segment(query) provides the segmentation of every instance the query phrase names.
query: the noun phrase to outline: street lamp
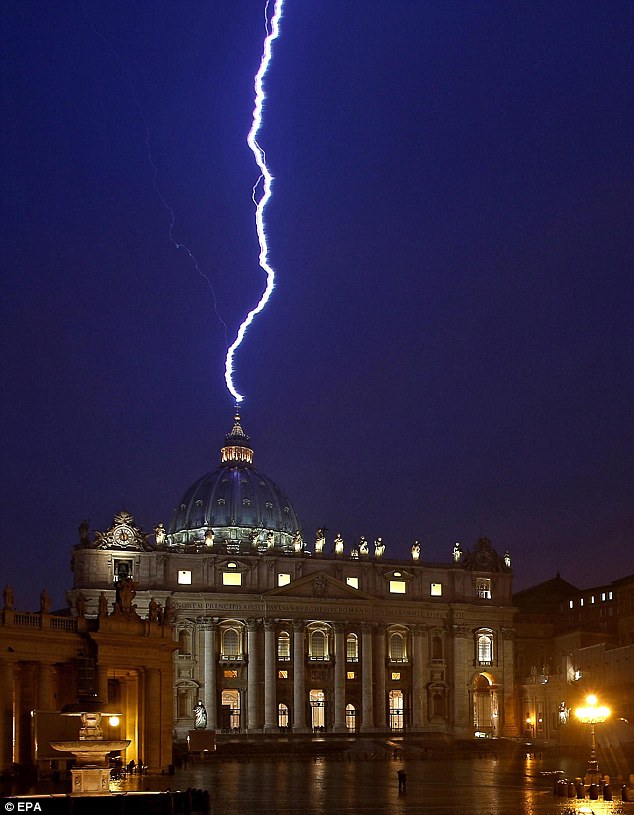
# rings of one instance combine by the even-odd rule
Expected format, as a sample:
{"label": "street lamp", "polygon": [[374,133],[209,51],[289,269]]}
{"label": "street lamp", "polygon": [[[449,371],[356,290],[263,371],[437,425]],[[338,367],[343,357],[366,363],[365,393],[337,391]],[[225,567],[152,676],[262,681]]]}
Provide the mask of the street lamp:
{"label": "street lamp", "polygon": [[591,748],[587,771],[585,779],[585,783],[598,783],[600,777],[596,755],[595,724],[605,722],[610,715],[610,709],[604,706],[597,706],[597,699],[596,695],[592,694],[586,697],[586,706],[575,709],[575,715],[583,724],[590,724],[591,732]]}

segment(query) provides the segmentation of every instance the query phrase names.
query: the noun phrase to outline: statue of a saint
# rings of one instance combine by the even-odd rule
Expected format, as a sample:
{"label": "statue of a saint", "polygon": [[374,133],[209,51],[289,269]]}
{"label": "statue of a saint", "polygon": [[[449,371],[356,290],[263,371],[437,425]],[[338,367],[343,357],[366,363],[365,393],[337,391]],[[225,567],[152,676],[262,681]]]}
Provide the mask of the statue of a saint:
{"label": "statue of a saint", "polygon": [[322,527],[316,530],[315,541],[315,554],[322,555],[323,551],[326,542],[325,535],[325,531]]}
{"label": "statue of a saint", "polygon": [[359,552],[361,557],[367,557],[369,553],[369,548],[368,543],[364,536],[361,536],[359,546]]}
{"label": "statue of a saint", "polygon": [[156,546],[160,547],[164,546],[166,533],[165,528],[163,523],[161,522],[154,527]]}
{"label": "statue of a saint", "polygon": [[340,533],[338,533],[334,540],[334,550],[336,555],[342,555],[344,551],[344,541]]}
{"label": "statue of a saint", "polygon": [[420,558],[421,547],[420,546],[419,541],[415,541],[411,548],[412,561],[418,561]]}
{"label": "statue of a saint", "polygon": [[199,730],[206,729],[207,725],[207,713],[205,708],[201,700],[199,699],[193,710],[195,722],[194,723],[194,729]]}
{"label": "statue of a saint", "polygon": [[250,534],[251,546],[253,549],[257,549],[260,537],[260,530],[256,529],[253,529]]}
{"label": "statue of a saint", "polygon": [[4,608],[6,610],[14,610],[14,594],[13,589],[10,585],[5,585],[3,592]]}
{"label": "statue of a saint", "polygon": [[136,608],[133,604],[134,597],[136,596],[136,586],[131,577],[126,577],[117,581],[116,586],[116,602],[120,611],[129,616]]}
{"label": "statue of a saint", "polygon": [[504,551],[503,560],[505,566],[510,569],[511,567],[511,558],[508,549]]}
{"label": "statue of a saint", "polygon": [[158,622],[158,617],[159,605],[155,598],[152,597],[149,604],[148,613],[148,622]]}
{"label": "statue of a saint", "polygon": [[301,554],[304,548],[304,542],[301,533],[301,531],[297,530],[294,535],[293,540],[293,547],[295,554]]}
{"label": "statue of a saint", "polygon": [[267,545],[267,550],[269,550],[270,551],[274,549],[274,536],[273,532],[268,532],[267,535],[266,541]]}
{"label": "statue of a saint", "polygon": [[89,542],[89,523],[87,520],[83,520],[78,527],[79,538],[81,546],[88,546]]}
{"label": "statue of a saint", "polygon": [[214,546],[214,532],[212,527],[208,527],[205,532],[205,538],[204,540],[205,546],[210,547]]}
{"label": "statue of a saint", "polygon": [[383,557],[385,550],[385,545],[382,541],[382,537],[378,537],[374,542],[375,550],[375,558],[379,559]]}
{"label": "statue of a saint", "polygon": [[86,610],[86,599],[82,592],[79,592],[76,599],[75,604],[76,613],[78,618],[84,618]]}
{"label": "statue of a saint", "polygon": [[166,598],[163,616],[163,625],[169,625],[173,621],[175,614],[175,609],[174,602],[171,596],[167,595],[169,596]]}
{"label": "statue of a saint", "polygon": [[99,597],[98,604],[98,617],[108,617],[108,601],[106,595],[104,591],[102,591]]}
{"label": "statue of a saint", "polygon": [[461,560],[463,553],[459,542],[456,542],[453,549],[453,559],[457,564]]}
{"label": "statue of a saint", "polygon": [[40,598],[40,611],[42,614],[46,614],[50,613],[51,599],[45,588],[41,593]]}

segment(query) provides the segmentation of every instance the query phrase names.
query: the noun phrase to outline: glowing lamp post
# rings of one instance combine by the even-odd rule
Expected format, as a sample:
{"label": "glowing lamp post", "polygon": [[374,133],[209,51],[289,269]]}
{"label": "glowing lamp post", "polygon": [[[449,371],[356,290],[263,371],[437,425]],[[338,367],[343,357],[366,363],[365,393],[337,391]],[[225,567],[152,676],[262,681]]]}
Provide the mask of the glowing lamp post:
{"label": "glowing lamp post", "polygon": [[586,776],[586,783],[597,783],[600,778],[596,753],[595,724],[605,722],[610,715],[610,709],[604,706],[597,706],[597,697],[593,695],[586,696],[586,706],[575,709],[575,715],[582,723],[590,725],[591,731],[591,749]]}

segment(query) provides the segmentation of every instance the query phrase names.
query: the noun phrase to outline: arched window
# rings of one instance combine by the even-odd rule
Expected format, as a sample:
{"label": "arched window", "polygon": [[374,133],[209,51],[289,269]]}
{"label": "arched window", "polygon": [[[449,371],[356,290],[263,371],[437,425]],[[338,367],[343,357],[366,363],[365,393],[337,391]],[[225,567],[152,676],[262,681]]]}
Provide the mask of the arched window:
{"label": "arched window", "polygon": [[222,632],[221,649],[223,658],[228,659],[235,659],[240,658],[241,654],[240,643],[240,634],[236,629],[230,628],[231,629],[226,629]]}
{"label": "arched window", "polygon": [[350,632],[346,639],[346,658],[348,662],[358,662],[359,656],[358,638],[356,634]]}
{"label": "arched window", "polygon": [[318,629],[311,632],[309,640],[309,655],[311,660],[325,660],[328,658],[327,645],[327,638],[324,631]]}
{"label": "arched window", "polygon": [[277,645],[277,655],[279,661],[290,661],[291,657],[290,634],[283,630],[278,636]]}
{"label": "arched window", "polygon": [[491,665],[493,661],[493,636],[491,632],[479,632],[477,635],[477,660],[480,665]]}
{"label": "arched window", "polygon": [[281,702],[278,706],[278,727],[282,729],[287,729],[289,726],[289,710],[287,705]]}
{"label": "arched window", "polygon": [[405,639],[402,633],[396,632],[390,635],[389,644],[389,650],[390,660],[396,662],[406,662],[406,656]]}
{"label": "arched window", "polygon": [[345,715],[346,728],[350,731],[356,731],[356,712],[355,707],[351,704],[346,704]]}
{"label": "arched window", "polygon": [[439,635],[432,636],[432,659],[437,660],[442,660],[443,656],[443,644],[442,639]]}
{"label": "arched window", "polygon": [[182,629],[179,634],[179,655],[191,655],[192,651],[192,639],[191,634],[187,629]]}

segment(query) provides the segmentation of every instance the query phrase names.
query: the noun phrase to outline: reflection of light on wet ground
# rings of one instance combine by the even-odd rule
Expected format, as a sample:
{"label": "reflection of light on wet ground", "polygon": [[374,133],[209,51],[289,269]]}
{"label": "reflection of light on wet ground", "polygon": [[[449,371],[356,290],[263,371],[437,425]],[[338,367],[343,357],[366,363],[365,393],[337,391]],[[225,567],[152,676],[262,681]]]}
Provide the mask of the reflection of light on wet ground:
{"label": "reflection of light on wet ground", "polygon": [[[525,761],[498,759],[442,760],[399,759],[395,760],[366,760],[362,758],[308,757],[287,755],[269,759],[224,761],[214,758],[171,776],[152,776],[135,779],[134,784],[159,789],[207,788],[212,796],[212,811],[218,815],[373,815],[387,813],[391,815],[593,815],[634,815],[634,804],[557,798],[553,794],[553,777],[539,774],[565,766],[566,772],[574,775],[575,765],[564,766],[559,761],[550,768],[544,761],[533,760],[529,766]],[[407,791],[403,794],[398,794],[397,769],[404,769],[407,774]]]}

